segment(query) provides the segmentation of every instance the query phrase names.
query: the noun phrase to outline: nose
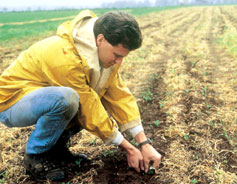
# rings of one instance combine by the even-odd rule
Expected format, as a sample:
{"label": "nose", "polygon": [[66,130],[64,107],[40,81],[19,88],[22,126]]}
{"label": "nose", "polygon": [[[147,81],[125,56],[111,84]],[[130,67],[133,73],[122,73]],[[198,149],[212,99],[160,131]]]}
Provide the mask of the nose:
{"label": "nose", "polygon": [[117,58],[115,61],[116,64],[121,65],[122,64],[123,58]]}

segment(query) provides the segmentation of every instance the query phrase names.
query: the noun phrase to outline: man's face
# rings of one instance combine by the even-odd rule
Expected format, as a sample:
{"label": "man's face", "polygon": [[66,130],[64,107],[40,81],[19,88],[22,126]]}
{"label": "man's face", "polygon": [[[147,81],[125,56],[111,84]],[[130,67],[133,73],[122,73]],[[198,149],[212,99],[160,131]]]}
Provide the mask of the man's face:
{"label": "man's face", "polygon": [[97,42],[98,54],[99,60],[101,64],[104,68],[108,68],[114,65],[115,64],[121,64],[124,57],[128,55],[130,51],[128,49],[124,48],[122,44],[119,44],[115,46],[113,46],[107,41],[103,35],[104,34],[99,34],[97,37],[96,44]]}

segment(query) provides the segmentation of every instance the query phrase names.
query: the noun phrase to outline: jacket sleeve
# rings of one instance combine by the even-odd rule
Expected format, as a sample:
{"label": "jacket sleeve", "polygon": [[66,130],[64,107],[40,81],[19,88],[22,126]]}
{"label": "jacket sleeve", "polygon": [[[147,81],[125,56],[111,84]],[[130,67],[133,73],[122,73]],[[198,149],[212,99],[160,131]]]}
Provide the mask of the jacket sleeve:
{"label": "jacket sleeve", "polygon": [[79,121],[83,128],[84,128],[93,134],[100,137],[104,142],[109,143],[115,138],[118,132],[118,129],[115,122],[110,120],[110,119],[98,95],[87,83],[86,77],[83,71],[83,67],[79,66],[75,67],[73,67],[69,69],[66,76],[61,76],[66,80],[61,83],[64,85],[73,88],[79,94],[80,100],[80,104],[78,116]]}
{"label": "jacket sleeve", "polygon": [[112,116],[116,121],[118,124],[121,131],[123,132],[134,127],[141,125],[141,121],[140,114],[136,101],[134,97],[128,88],[127,88],[119,74],[117,73],[110,84],[105,94],[102,99],[102,101],[106,109]]}

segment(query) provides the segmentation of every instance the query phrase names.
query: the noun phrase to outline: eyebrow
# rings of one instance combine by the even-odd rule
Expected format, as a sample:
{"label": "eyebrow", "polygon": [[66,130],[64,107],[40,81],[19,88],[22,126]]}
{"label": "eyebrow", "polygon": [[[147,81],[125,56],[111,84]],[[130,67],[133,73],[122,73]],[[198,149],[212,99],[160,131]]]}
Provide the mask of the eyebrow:
{"label": "eyebrow", "polygon": [[114,53],[115,56],[118,57],[125,57],[119,54]]}

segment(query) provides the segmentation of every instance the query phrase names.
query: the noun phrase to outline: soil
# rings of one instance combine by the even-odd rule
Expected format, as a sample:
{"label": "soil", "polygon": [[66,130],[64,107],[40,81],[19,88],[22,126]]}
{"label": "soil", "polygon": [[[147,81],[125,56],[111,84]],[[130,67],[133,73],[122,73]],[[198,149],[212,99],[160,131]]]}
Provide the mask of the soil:
{"label": "soil", "polygon": [[[144,37],[143,47],[130,54],[124,62],[120,72],[124,79],[136,98],[139,106],[146,135],[152,140],[152,145],[162,156],[162,162],[158,170],[151,174],[138,173],[134,170],[128,167],[125,153],[115,146],[104,145],[99,139],[83,131],[71,138],[71,152],[81,152],[89,155],[91,162],[80,167],[76,164],[65,165],[64,169],[69,177],[64,181],[50,183],[66,183],[125,184],[157,184],[182,183],[205,184],[210,183],[232,184],[237,183],[237,121],[236,117],[237,101],[237,84],[236,80],[237,72],[237,60],[227,49],[219,45],[217,40],[222,38],[228,27],[237,27],[237,6],[213,7],[199,7],[185,8],[155,13],[137,18],[141,27]],[[39,183],[25,174],[22,162],[24,151],[24,146],[33,128],[10,129],[0,126],[0,147],[2,151],[0,159],[1,164],[0,171],[0,182],[2,178],[7,183]],[[6,48],[0,48],[4,51],[0,54],[2,70],[6,68],[10,59],[14,58]],[[125,136],[132,141],[131,136]]]}

